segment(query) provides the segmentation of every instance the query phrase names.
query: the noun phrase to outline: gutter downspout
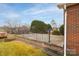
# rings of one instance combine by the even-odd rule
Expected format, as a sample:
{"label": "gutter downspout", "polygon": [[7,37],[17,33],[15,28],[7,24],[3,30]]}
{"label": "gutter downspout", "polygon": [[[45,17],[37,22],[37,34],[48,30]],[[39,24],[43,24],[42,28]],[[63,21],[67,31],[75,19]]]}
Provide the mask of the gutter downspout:
{"label": "gutter downspout", "polygon": [[63,9],[64,10],[63,17],[64,21],[63,19],[64,27],[64,46],[63,44],[64,50],[64,56],[66,56],[66,51],[67,51],[66,46],[67,44],[66,43],[67,39],[66,41],[67,37],[67,11],[66,7],[67,9],[67,4],[66,3],[64,4],[59,4],[58,7],[59,9]]}
{"label": "gutter downspout", "polygon": [[66,7],[67,5],[65,3],[63,8],[64,10],[64,56],[66,56],[66,46],[67,46],[66,44],[67,40],[66,42],[67,38],[67,12]]}

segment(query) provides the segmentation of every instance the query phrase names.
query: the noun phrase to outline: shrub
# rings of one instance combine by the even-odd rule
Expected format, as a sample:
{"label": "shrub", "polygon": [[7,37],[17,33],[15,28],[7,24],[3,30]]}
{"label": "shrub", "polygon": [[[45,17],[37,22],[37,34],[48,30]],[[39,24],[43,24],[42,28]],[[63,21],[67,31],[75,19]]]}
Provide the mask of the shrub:
{"label": "shrub", "polygon": [[60,35],[60,32],[57,30],[55,30],[51,33],[54,35]]}
{"label": "shrub", "polygon": [[64,34],[64,25],[61,25],[59,29],[60,32],[63,36]]}
{"label": "shrub", "polygon": [[12,41],[10,42],[0,42],[0,55],[3,56],[43,56],[47,54],[43,53],[41,49],[35,48],[30,45],[24,43],[19,41]]}
{"label": "shrub", "polygon": [[32,20],[30,31],[34,33],[47,33],[48,29],[52,29],[51,25],[49,24],[44,23],[43,21],[35,20],[33,22]]}

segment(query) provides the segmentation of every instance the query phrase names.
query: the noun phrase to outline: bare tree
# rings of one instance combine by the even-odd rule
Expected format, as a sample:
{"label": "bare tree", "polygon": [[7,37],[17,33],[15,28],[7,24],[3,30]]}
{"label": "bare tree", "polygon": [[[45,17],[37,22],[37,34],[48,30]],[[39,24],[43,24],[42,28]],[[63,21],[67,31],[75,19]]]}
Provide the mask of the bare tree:
{"label": "bare tree", "polygon": [[52,20],[51,22],[52,30],[56,30],[57,29],[57,25],[55,21],[56,20]]}
{"label": "bare tree", "polygon": [[13,20],[7,19],[9,20],[5,20],[5,29],[8,33],[12,33],[16,31],[13,31],[17,29],[15,28],[19,26],[19,21],[15,20],[11,19]]}
{"label": "bare tree", "polygon": [[26,24],[22,25],[24,24],[21,24],[20,20],[7,20],[5,21],[6,25],[5,27],[4,25],[5,30],[9,33],[18,34],[24,34],[29,32],[29,29]]}

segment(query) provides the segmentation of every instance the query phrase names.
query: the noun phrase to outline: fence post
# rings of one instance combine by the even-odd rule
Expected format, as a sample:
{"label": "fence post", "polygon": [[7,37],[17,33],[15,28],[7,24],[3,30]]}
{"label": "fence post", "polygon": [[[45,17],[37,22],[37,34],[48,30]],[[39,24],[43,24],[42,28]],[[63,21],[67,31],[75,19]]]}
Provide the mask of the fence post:
{"label": "fence post", "polygon": [[50,45],[50,29],[48,33],[49,37],[49,41],[48,41]]}

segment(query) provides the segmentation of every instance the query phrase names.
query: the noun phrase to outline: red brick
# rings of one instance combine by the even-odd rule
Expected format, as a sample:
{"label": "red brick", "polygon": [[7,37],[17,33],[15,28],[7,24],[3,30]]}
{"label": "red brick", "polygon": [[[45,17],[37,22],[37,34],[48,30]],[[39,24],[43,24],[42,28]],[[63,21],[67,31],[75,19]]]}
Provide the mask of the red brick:
{"label": "red brick", "polygon": [[76,50],[73,52],[76,52],[76,54],[79,54],[79,4],[75,4],[77,5],[74,5],[67,7],[67,49]]}

